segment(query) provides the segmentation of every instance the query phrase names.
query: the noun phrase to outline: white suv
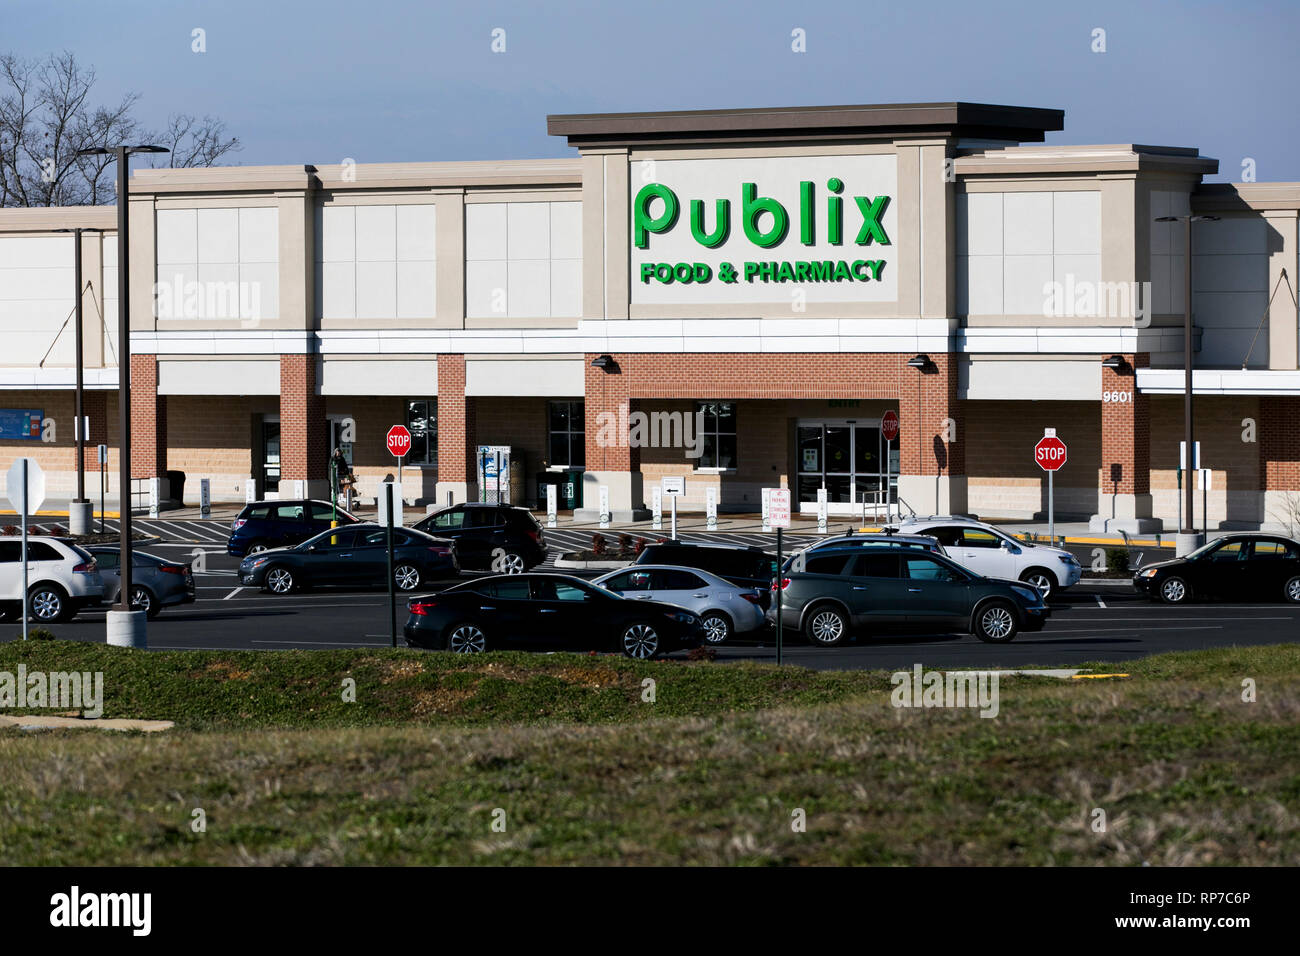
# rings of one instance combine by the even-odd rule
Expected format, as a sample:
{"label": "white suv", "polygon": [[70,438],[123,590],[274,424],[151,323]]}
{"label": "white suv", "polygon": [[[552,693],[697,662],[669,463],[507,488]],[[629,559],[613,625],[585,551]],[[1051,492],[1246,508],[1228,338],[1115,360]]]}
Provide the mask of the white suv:
{"label": "white suv", "polygon": [[[101,604],[104,586],[94,557],[79,547],[52,537],[28,537],[28,581],[29,615],[41,623],[52,623],[68,619],[83,607]],[[0,541],[0,616],[7,620],[18,620],[21,613],[22,592],[21,538],[4,536]]]}
{"label": "white suv", "polygon": [[949,557],[982,576],[1020,580],[1037,588],[1045,597],[1055,590],[1067,588],[1079,581],[1082,571],[1079,561],[1069,552],[1059,548],[1020,541],[991,525],[962,516],[933,516],[926,518],[911,518],[899,525],[899,530],[904,533],[929,535],[939,540]]}

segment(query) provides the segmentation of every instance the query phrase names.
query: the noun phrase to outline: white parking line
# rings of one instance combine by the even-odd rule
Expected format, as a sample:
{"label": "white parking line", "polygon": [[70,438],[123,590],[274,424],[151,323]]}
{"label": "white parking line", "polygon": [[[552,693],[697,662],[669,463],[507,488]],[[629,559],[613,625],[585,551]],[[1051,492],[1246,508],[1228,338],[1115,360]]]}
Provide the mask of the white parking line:
{"label": "white parking line", "polygon": [[227,601],[245,589],[242,587],[236,587],[222,599]]}
{"label": "white parking line", "polygon": [[1103,609],[1107,609],[1107,605],[1101,599],[1100,595],[1095,595],[1096,602],[1099,607]]}

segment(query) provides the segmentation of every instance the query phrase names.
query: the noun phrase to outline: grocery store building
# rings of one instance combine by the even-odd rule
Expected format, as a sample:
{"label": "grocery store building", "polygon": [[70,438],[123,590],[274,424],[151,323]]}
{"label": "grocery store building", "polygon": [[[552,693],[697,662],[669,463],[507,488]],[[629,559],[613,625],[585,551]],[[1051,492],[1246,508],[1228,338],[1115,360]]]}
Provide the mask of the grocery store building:
{"label": "grocery store building", "polygon": [[[1197,434],[1211,475],[1210,526],[1277,526],[1300,495],[1300,379],[1295,284],[1300,183],[1203,184],[1219,165],[1193,148],[1138,145],[1042,146],[1064,123],[1062,110],[948,103],[551,116],[547,128],[574,148],[571,159],[134,170],[130,196],[132,470],[135,479],[186,477],[185,498],[207,477],[215,500],[243,500],[250,479],[258,495],[327,494],[329,451],[342,446],[368,498],[396,464],[384,445],[389,426],[405,423],[415,440],[403,467],[404,498],[421,503],[480,496],[479,446],[508,447],[517,472],[514,497],[535,506],[539,480],[577,478],[570,503],[591,511],[603,486],[617,520],[640,514],[663,476],[686,477],[685,509],[700,508],[712,487],[723,511],[758,511],[762,488],[787,485],[805,511],[824,487],[833,513],[856,513],[894,497],[916,511],[1030,519],[1046,511],[1046,484],[1031,449],[1050,427],[1070,448],[1055,485],[1056,513],[1113,528],[1173,528],[1183,401],[1184,224],[1157,219],[1201,213],[1218,219],[1194,224],[1192,264]],[[42,460],[51,496],[73,494],[73,239],[55,230],[86,226],[82,259],[92,487],[99,488],[94,443],[110,444],[109,493],[116,495],[117,254],[112,208],[0,210],[0,472],[19,454]],[[880,421],[892,410],[900,425],[891,440]]]}

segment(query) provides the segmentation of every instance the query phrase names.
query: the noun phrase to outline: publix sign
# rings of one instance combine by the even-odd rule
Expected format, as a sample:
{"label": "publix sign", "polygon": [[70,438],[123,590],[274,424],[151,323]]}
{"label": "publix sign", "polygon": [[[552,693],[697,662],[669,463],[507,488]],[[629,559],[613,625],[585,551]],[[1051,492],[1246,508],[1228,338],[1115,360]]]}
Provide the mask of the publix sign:
{"label": "publix sign", "polygon": [[897,297],[892,259],[896,224],[893,199],[897,191],[896,160],[890,155],[724,160],[663,160],[641,164],[647,181],[638,181],[635,161],[630,191],[634,303],[767,302],[794,300],[837,302],[890,301]]}

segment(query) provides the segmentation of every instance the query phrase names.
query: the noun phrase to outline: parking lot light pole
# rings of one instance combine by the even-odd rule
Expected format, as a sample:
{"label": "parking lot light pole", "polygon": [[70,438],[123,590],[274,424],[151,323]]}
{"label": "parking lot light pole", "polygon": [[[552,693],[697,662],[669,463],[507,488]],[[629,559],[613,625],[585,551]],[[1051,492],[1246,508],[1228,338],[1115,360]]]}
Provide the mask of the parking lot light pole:
{"label": "parking lot light pole", "polygon": [[165,147],[150,145],[122,146],[113,148],[99,147],[78,151],[78,156],[112,155],[117,163],[117,262],[118,276],[119,456],[120,591],[118,603],[107,613],[107,643],[135,647],[146,647],[145,612],[132,610],[132,558],[130,445],[131,441],[130,384],[129,215],[129,156],[136,153],[168,153]]}
{"label": "parking lot light pole", "polygon": [[84,232],[101,233],[100,229],[93,227],[74,227],[54,230],[59,233],[71,233],[74,239],[75,333],[75,415],[74,431],[76,452],[76,495],[69,509],[69,532],[74,535],[90,534],[91,529],[91,505],[85,494],[84,447],[87,439],[84,412],[83,295],[82,236]]}
{"label": "parking lot light pole", "polygon": [[1179,556],[1199,546],[1193,514],[1194,494],[1191,472],[1199,463],[1194,461],[1193,390],[1193,370],[1194,366],[1192,312],[1192,222],[1219,221],[1217,216],[1191,214],[1184,216],[1166,216],[1156,218],[1156,222],[1184,222],[1184,355],[1185,367],[1184,436],[1186,452],[1186,472],[1184,486],[1184,509],[1179,533],[1183,538],[1183,546],[1178,549]]}

